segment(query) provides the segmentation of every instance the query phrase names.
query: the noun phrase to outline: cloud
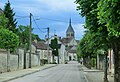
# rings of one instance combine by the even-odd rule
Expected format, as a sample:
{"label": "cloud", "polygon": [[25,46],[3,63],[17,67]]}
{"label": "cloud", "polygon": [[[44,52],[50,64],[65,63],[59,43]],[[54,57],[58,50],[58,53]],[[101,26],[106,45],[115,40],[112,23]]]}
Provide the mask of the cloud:
{"label": "cloud", "polygon": [[33,2],[33,0],[29,1],[29,2],[28,4],[28,0],[24,1],[14,1],[16,2],[11,1],[11,3],[14,5],[12,5],[15,9],[16,11],[20,11],[26,13],[30,13],[31,12],[38,15],[39,14],[43,14],[47,13],[45,14],[52,13],[54,14],[54,13],[69,12],[76,12],[76,3],[75,5],[74,0],[61,0],[63,1],[59,0],[37,0]]}
{"label": "cloud", "polygon": [[[16,13],[17,14],[21,13],[22,14],[26,14],[28,15],[30,13],[34,13],[32,14],[39,16],[37,15],[42,16],[46,16],[47,14],[47,16],[51,14],[57,15],[58,14],[69,13],[76,12],[76,3],[75,5],[74,0],[11,0],[10,2],[13,9],[14,7],[14,9]],[[2,1],[2,6],[4,5],[3,2],[7,3],[6,2],[8,1]]]}
{"label": "cloud", "polygon": [[40,10],[36,8],[31,6],[27,6],[23,5],[22,7],[18,6],[14,6],[15,11],[18,13],[27,14],[28,15],[30,13],[39,14],[40,12]]}
{"label": "cloud", "polygon": [[75,33],[76,38],[80,38],[78,39],[82,38],[83,34],[84,36],[84,32],[86,29],[84,27],[85,24],[74,24],[73,26]]}
{"label": "cloud", "polygon": [[[52,31],[51,35],[52,34],[54,34],[54,30],[56,30],[56,34],[62,37],[65,37],[66,35],[66,29],[67,31],[69,21],[68,21],[70,17],[74,20],[79,21],[79,23],[84,23],[83,20],[84,22],[83,18],[81,18],[76,10],[76,6],[78,6],[73,2],[76,0],[10,0],[11,4],[11,7],[14,8],[14,12],[16,12],[16,17],[17,15],[20,16],[29,16],[29,13],[32,13],[34,17],[35,16],[41,17],[41,20],[37,22],[39,26],[44,28],[45,27],[49,26]],[[73,22],[72,25],[75,31],[75,35],[76,37],[80,37],[80,39],[83,34],[84,34],[84,30],[86,30],[81,26],[84,24],[77,24]],[[18,19],[19,24],[27,24],[29,23],[28,19]],[[0,5],[1,8],[4,8],[4,6],[7,1],[8,0],[1,0]],[[48,20],[50,19],[56,19],[54,20]],[[36,31],[37,30],[33,31],[36,32]],[[39,34],[38,31],[37,33]]]}
{"label": "cloud", "polygon": [[[75,9],[76,5],[74,4],[74,0],[62,0],[62,1],[61,0],[38,0],[38,2],[40,2],[40,4],[44,4],[45,5],[45,7],[48,7],[49,9],[53,11],[73,11]],[[74,5],[73,5],[74,4]]]}

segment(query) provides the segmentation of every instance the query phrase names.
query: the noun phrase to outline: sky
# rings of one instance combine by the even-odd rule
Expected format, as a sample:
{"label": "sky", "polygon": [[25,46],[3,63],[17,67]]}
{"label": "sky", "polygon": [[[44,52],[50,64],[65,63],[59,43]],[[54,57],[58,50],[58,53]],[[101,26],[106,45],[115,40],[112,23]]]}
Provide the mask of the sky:
{"label": "sky", "polygon": [[[39,35],[40,38],[44,39],[47,34],[47,29],[44,29],[48,27],[50,28],[50,37],[54,35],[55,34],[61,37],[65,37],[66,35],[66,31],[68,27],[69,23],[69,19],[71,18],[72,22],[72,26],[75,32],[75,38],[78,40],[80,40],[84,34],[85,28],[84,30],[83,26],[85,23],[85,18],[80,16],[79,11],[76,10],[77,5],[73,2],[76,0],[9,0],[10,1],[11,5],[11,8],[14,10],[15,14],[15,18],[17,19],[18,25],[29,25],[30,21],[29,16],[31,12],[32,14],[32,28],[34,28],[33,33]],[[0,8],[4,9],[5,3],[6,3],[9,1],[7,0],[0,0]]]}

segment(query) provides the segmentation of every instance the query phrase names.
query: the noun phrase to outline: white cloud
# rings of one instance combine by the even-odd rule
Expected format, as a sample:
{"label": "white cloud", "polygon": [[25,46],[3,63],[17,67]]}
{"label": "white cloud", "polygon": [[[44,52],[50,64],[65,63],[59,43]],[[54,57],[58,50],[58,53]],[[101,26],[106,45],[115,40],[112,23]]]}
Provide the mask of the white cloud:
{"label": "white cloud", "polygon": [[74,0],[36,0],[36,2],[35,0],[33,4],[32,2],[34,1],[30,1],[28,4],[26,0],[25,3],[19,3],[20,5],[17,4],[17,5],[14,6],[20,9],[20,10],[28,13],[33,11],[35,13],[46,13],[44,12],[49,13],[59,12],[57,13],[64,12],[74,12],[76,7],[75,3],[74,5]]}
{"label": "white cloud", "polygon": [[76,5],[74,4],[74,0],[37,0],[41,3],[39,4],[44,4],[46,6],[44,7],[49,7],[50,10],[55,11],[73,11],[75,9]]}
{"label": "white cloud", "polygon": [[39,14],[40,12],[41,11],[37,8],[30,6],[25,5],[27,6],[23,5],[22,4],[22,8],[21,6],[16,6],[18,5],[14,6],[15,11],[17,11],[19,13],[29,14],[30,13]]}
{"label": "white cloud", "polygon": [[[68,18],[71,17],[75,19],[81,20],[83,19],[79,19],[79,15],[77,18],[76,9],[76,4],[73,2],[76,0],[10,0],[12,8],[14,8],[14,10],[16,13],[16,15],[25,16],[30,14],[28,13],[32,13],[35,16],[39,16],[45,18],[55,19],[57,20],[61,20],[64,22],[54,21],[48,20],[46,19],[42,20],[42,18],[39,24],[43,27],[51,26],[51,30],[52,28],[56,30],[56,34],[60,35],[61,36],[65,36],[66,34],[65,35],[68,26],[68,22],[66,22],[70,19]],[[72,24],[73,28],[74,28],[76,37],[80,37],[84,34],[84,30],[86,30],[81,26],[84,24]],[[6,0],[2,0],[0,3],[0,6],[2,9],[7,1]],[[54,34],[54,33],[55,32],[51,33]]]}
{"label": "white cloud", "polygon": [[83,34],[84,36],[84,32],[86,29],[84,27],[85,24],[74,24],[73,27],[75,32],[76,38],[82,38]]}
{"label": "white cloud", "polygon": [[[13,0],[9,1],[11,2],[11,4],[17,14],[17,10],[18,11],[22,13],[26,13],[24,14],[29,13],[30,13],[30,12],[36,15],[46,14],[49,13],[53,13],[51,14],[55,13],[70,12],[76,12],[76,3],[75,5],[74,0],[29,0],[31,1],[27,0],[19,0],[21,1],[17,0],[19,1]],[[5,4],[2,3],[1,2],[0,5],[2,4],[2,6]]]}

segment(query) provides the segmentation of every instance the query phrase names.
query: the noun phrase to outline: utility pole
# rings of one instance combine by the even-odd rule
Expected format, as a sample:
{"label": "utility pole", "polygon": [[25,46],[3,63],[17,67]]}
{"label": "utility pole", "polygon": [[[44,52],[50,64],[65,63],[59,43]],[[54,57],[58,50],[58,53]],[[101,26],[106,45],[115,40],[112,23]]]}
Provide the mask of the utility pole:
{"label": "utility pole", "polygon": [[29,56],[29,68],[31,68],[31,49],[32,37],[32,14],[30,12],[30,23],[29,36],[30,39],[29,42],[30,40],[29,45],[29,51],[30,49]]}
{"label": "utility pole", "polygon": [[47,46],[47,53],[48,57],[47,55],[48,63],[49,64],[50,63],[49,58],[50,54],[49,53],[49,26],[47,29],[47,34],[48,38],[46,39],[48,39]]}

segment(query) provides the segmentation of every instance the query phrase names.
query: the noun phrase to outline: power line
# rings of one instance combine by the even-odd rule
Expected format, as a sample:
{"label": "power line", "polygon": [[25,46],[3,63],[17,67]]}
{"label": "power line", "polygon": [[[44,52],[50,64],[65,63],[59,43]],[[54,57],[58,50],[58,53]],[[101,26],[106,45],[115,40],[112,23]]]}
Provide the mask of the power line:
{"label": "power line", "polygon": [[[37,17],[41,19],[46,20],[52,21],[61,22],[68,23],[68,21],[60,20],[48,18],[37,16],[33,16],[36,17]],[[18,19],[23,18],[29,18],[29,16],[22,16],[16,15],[15,16],[20,18]],[[78,21],[72,21],[72,23],[81,23]]]}
{"label": "power line", "polygon": [[[68,23],[68,21],[66,21],[54,19],[46,18],[37,16],[35,17],[39,17],[41,19],[52,21],[61,22]],[[75,21],[71,22],[74,23],[79,23],[81,22]]]}
{"label": "power line", "polygon": [[16,19],[28,18],[30,17],[28,16],[23,16],[15,15]]}
{"label": "power line", "polygon": [[17,17],[22,17],[20,18],[27,17],[29,18],[29,16],[24,16],[14,15]]}
{"label": "power line", "polygon": [[43,32],[39,27],[34,17],[35,16],[31,16],[33,17],[33,20],[36,26],[41,32],[45,33],[47,32]]}

